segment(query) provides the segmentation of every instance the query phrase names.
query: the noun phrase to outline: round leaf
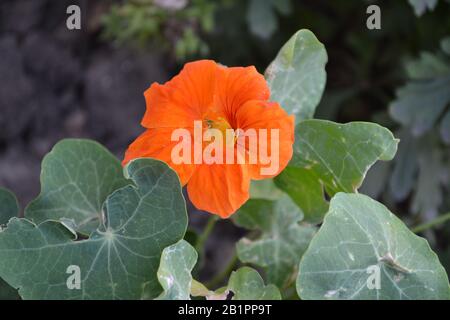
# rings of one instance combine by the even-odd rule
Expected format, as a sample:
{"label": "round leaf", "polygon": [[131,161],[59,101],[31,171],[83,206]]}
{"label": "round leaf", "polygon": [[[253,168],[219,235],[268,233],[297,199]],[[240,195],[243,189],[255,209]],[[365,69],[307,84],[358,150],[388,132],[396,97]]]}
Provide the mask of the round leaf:
{"label": "round leaf", "polygon": [[274,61],[270,64],[265,73],[266,78],[271,91],[271,100],[278,102],[288,113],[296,115],[296,122],[313,117],[315,109],[320,101],[325,87],[326,79],[326,73],[325,68],[328,58],[324,45],[320,42],[310,30],[300,30],[291,37],[286,44],[282,47]]}
{"label": "round leaf", "polygon": [[277,186],[289,194],[296,204],[300,206],[305,216],[305,220],[311,222],[320,222],[329,207],[325,197],[325,192],[331,197],[338,192],[356,192],[361,185],[370,167],[378,160],[391,160],[396,153],[398,141],[389,130],[374,123],[356,122],[341,124],[323,120],[307,120],[298,124],[295,131],[294,156],[288,166],[275,180]]}
{"label": "round leaf", "polygon": [[[179,180],[175,172],[162,162],[151,159],[140,159],[130,163],[126,168],[126,173],[137,186],[128,185],[118,190],[108,197],[104,207],[105,221],[88,239],[76,241],[74,233],[67,225],[57,221],[49,220],[37,225],[26,219],[13,218],[5,229],[0,232],[0,276],[15,288],[19,288],[20,295],[25,299],[129,299],[154,298],[162,292],[156,275],[161,255],[164,248],[182,239],[187,227],[187,214]],[[76,287],[76,271],[71,275],[71,270],[79,270],[79,288]]]}
{"label": "round leaf", "polygon": [[384,206],[364,195],[339,193],[332,199],[329,212],[326,216],[324,222],[302,259],[297,280],[297,289],[299,296],[304,299],[450,299],[450,293],[447,275],[436,255],[430,248],[426,240],[415,235],[395,216]]}
{"label": "round leaf", "polygon": [[245,263],[250,263],[264,268],[269,283],[273,283],[280,287],[288,285],[290,280],[295,278],[295,274],[297,270],[300,259],[315,232],[315,227],[299,225],[299,221],[303,218],[303,214],[289,198],[285,197],[277,201],[272,201],[256,199],[250,199],[234,216],[234,221],[239,225],[252,230],[258,230],[262,231],[260,236],[255,239],[244,238],[239,241],[237,245],[237,251],[239,259]]}
{"label": "round leaf", "polygon": [[251,268],[247,267],[243,267],[238,270],[232,273],[229,280],[228,289],[234,293],[233,300],[281,300],[281,296],[279,291],[277,287],[273,285],[269,285],[265,286],[262,278],[257,271]]}
{"label": "round leaf", "polygon": [[157,273],[158,279],[164,290],[164,292],[157,298],[163,300],[189,300],[191,291],[192,277],[191,273],[197,261],[198,255],[194,248],[187,242],[182,240],[177,243],[164,249],[162,254],[159,268]]}
{"label": "round leaf", "polygon": [[41,194],[25,209],[25,216],[37,223],[50,219],[58,220],[62,218],[71,219],[75,221],[78,230],[89,233],[97,227],[102,214],[102,206],[107,197],[114,191],[130,183],[124,178],[121,164],[109,151],[99,144],[93,141],[85,140],[69,139],[59,142],[43,160],[41,176]]}

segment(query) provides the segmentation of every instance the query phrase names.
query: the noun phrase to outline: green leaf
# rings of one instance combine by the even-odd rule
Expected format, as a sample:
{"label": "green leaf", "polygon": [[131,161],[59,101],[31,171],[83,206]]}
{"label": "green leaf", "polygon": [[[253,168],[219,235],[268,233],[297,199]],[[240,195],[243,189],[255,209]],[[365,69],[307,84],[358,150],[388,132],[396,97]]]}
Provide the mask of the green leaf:
{"label": "green leaf", "polygon": [[411,213],[418,215],[420,219],[425,221],[437,215],[445,197],[445,177],[447,173],[448,164],[446,152],[441,147],[441,142],[437,132],[433,132],[420,137],[413,137],[408,130],[404,129],[398,133],[401,140],[399,146],[399,150],[394,160],[394,169],[391,175],[390,182],[390,193],[397,202],[403,201],[411,197],[409,203]]}
{"label": "green leaf", "polygon": [[280,14],[285,15],[289,15],[292,11],[292,5],[291,0],[271,0],[273,6]]}
{"label": "green leaf", "polygon": [[438,2],[438,0],[408,0],[411,5],[414,9],[416,16],[420,16],[424,14],[427,10],[432,11],[434,10]]}
{"label": "green leaf", "polygon": [[311,223],[319,223],[323,217],[328,208],[328,204],[325,198],[323,187],[320,181],[310,169],[291,166],[288,166],[276,177],[275,182],[278,187],[286,192],[297,205],[301,208],[304,213],[304,219]]}
{"label": "green leaf", "polygon": [[261,199],[276,200],[282,197],[284,193],[278,188],[276,186],[273,179],[265,179],[261,180],[252,180],[250,186],[250,198],[255,199]]}
{"label": "green leaf", "polygon": [[406,65],[406,69],[408,76],[412,79],[428,79],[448,74],[450,71],[450,67],[446,61],[441,57],[437,55],[427,52],[422,52],[419,58],[408,62]]}
{"label": "green leaf", "polygon": [[0,188],[0,225],[7,224],[10,218],[15,217],[17,217],[19,213],[19,207],[18,202],[14,194],[8,190],[3,188]]}
{"label": "green leaf", "polygon": [[450,144],[450,110],[448,106],[450,103],[450,70],[450,62],[449,57],[445,55],[449,47],[447,38],[441,41],[441,48],[443,52],[438,52],[434,54],[428,53],[421,53],[420,58],[410,61],[406,66],[406,70],[408,75],[411,80],[404,86],[397,90],[397,95],[396,100],[391,103],[389,110],[391,117],[400,123],[404,126],[409,128],[414,135],[419,136],[431,130],[435,127],[440,126],[440,131],[443,141]]}
{"label": "green leaf", "polygon": [[18,294],[17,290],[16,290],[7,284],[4,280],[0,279],[0,300],[19,300],[20,298],[20,296]]}
{"label": "green leaf", "polygon": [[158,280],[165,291],[157,298],[163,300],[190,300],[190,294],[192,281],[193,281],[191,273],[197,261],[198,255],[194,248],[187,242],[182,240],[177,243],[164,249],[162,253],[160,265],[157,274]]}
{"label": "green leaf", "polygon": [[272,284],[265,286],[262,277],[254,269],[247,267],[243,267],[238,270],[232,273],[229,280],[228,289],[234,293],[233,300],[281,300],[281,296],[279,291],[277,287]]}
{"label": "green leaf", "polygon": [[[450,293],[447,275],[436,255],[430,248],[426,240],[415,235],[395,216],[383,205],[363,195],[339,193],[332,199],[329,212],[326,216],[323,224],[304,255],[299,267],[300,271],[297,280],[297,289],[299,296],[304,299],[450,299]],[[378,290],[376,280],[378,274],[380,280]]]}
{"label": "green leaf", "polygon": [[237,253],[240,260],[245,263],[251,263],[264,268],[269,283],[273,283],[279,287],[284,287],[289,285],[289,281],[295,279],[295,275],[301,257],[308,245],[316,229],[311,226],[302,226],[299,223],[303,217],[302,213],[296,205],[287,196],[281,199],[276,201],[250,199],[233,217],[236,224],[251,230],[260,230],[262,234],[255,239],[244,238],[239,241],[237,245]]}
{"label": "green leaf", "polygon": [[307,119],[312,118],[315,110],[321,98],[325,87],[326,79],[326,73],[325,68],[328,58],[324,45],[318,41],[314,34],[308,30],[300,30],[290,38],[288,42],[283,46],[275,59],[269,66],[266,71],[265,75],[271,90],[271,100],[278,102],[288,113],[296,115],[296,122]]}
{"label": "green leaf", "polygon": [[[105,218],[104,223],[86,239],[76,239],[74,232],[68,225],[54,220],[49,220],[37,225],[26,219],[11,219],[6,229],[0,232],[0,276],[15,288],[19,288],[20,295],[25,299],[129,299],[154,298],[162,292],[156,275],[161,255],[164,248],[182,239],[187,227],[187,217],[185,204],[178,176],[165,163],[152,159],[139,159],[130,163],[124,171],[137,186],[128,185],[116,191],[108,197],[104,206]],[[69,266],[79,266],[81,278],[80,289],[69,289],[66,283],[70,281],[70,274],[66,273]]]}
{"label": "green leaf", "polygon": [[191,295],[195,297],[206,297],[212,293],[206,286],[199,282],[194,279],[192,279],[191,284]]}
{"label": "green leaf", "polygon": [[441,122],[440,131],[440,133],[444,142],[447,144],[450,144],[450,109],[449,109],[444,116]]}
{"label": "green leaf", "polygon": [[249,26],[251,33],[263,39],[267,39],[271,37],[278,27],[278,21],[272,6],[272,0],[250,0],[249,5],[247,12],[247,22]]}
{"label": "green leaf", "polygon": [[274,284],[265,285],[263,279],[257,271],[249,267],[243,267],[235,271],[233,271],[229,279],[228,285],[220,288],[214,291],[210,290],[196,280],[192,280],[191,295],[197,297],[204,297],[208,300],[226,300],[231,290],[233,292],[233,296],[232,300],[281,300],[281,295],[279,290]]}
{"label": "green leaf", "polygon": [[377,160],[387,161],[392,159],[396,152],[398,142],[389,130],[373,123],[355,122],[344,124],[339,124],[323,120],[306,120],[297,125],[295,132],[294,155],[288,166],[280,175],[275,178],[275,182],[278,187],[287,193],[302,210],[305,216],[305,220],[309,222],[320,222],[328,209],[328,205],[324,193],[331,197],[338,192],[356,192],[361,185],[368,170]]}
{"label": "green leaf", "polygon": [[201,283],[194,279],[192,280],[191,291],[191,295],[195,297],[205,297],[207,301],[208,300],[226,300],[229,294],[229,292],[228,287],[221,287],[214,291],[212,291],[207,288]]}
{"label": "green leaf", "polygon": [[[419,168],[419,172],[416,184],[416,189],[412,200],[411,209],[412,213],[420,214],[425,219],[435,216],[439,213],[438,209],[441,205],[443,201],[443,184],[442,173],[446,171],[447,164],[445,163],[443,154],[440,148],[430,139],[422,139],[426,141],[421,141],[420,152],[417,156],[417,160]],[[429,142],[426,145],[425,142]]]}
{"label": "green leaf", "polygon": [[114,191],[130,183],[124,178],[120,162],[107,150],[95,141],[67,139],[59,142],[43,160],[41,176],[41,194],[25,209],[25,217],[39,223],[48,219],[58,220],[62,218],[71,219],[78,225],[77,229],[88,234],[98,226],[102,215],[102,206],[107,197]]}
{"label": "green leaf", "polygon": [[442,51],[448,55],[450,55],[450,37],[447,37],[441,40],[441,47]]}
{"label": "green leaf", "polygon": [[450,75],[418,81],[411,81],[397,91],[397,98],[390,106],[390,113],[393,119],[405,126],[410,127],[414,135],[421,135],[433,128],[435,124],[444,111],[446,107],[450,102]]}

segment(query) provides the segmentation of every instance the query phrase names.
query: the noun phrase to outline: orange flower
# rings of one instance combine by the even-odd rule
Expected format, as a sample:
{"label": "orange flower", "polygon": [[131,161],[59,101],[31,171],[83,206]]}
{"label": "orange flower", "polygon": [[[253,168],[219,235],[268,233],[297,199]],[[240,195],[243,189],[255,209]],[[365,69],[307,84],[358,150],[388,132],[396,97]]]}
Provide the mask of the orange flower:
{"label": "orange flower", "polygon": [[[187,192],[192,203],[199,209],[227,218],[248,200],[250,179],[266,179],[275,176],[284,169],[292,156],[292,147],[294,139],[294,117],[288,115],[277,103],[268,101],[270,93],[264,77],[253,67],[234,67],[228,68],[209,60],[202,60],[186,64],[181,72],[171,80],[162,85],[154,83],[145,93],[147,109],[141,124],[148,129],[130,145],[123,161],[124,165],[133,159],[144,157],[154,158],[164,161],[178,173],[182,185],[187,185]],[[173,132],[183,127],[190,135],[191,141],[183,141],[192,155],[198,154],[194,147],[199,146],[202,152],[211,147],[212,141],[222,145],[224,150],[234,151],[231,162],[226,161],[211,163],[193,161],[180,163],[173,158],[174,148],[181,142],[177,139],[173,142]],[[251,132],[260,140],[267,138],[268,155],[277,154],[275,172],[264,173],[264,169],[268,167],[267,158],[261,157],[255,162],[248,161],[252,154],[260,155],[250,148],[249,136],[243,137],[236,131],[232,139],[218,137],[196,145],[195,123],[201,122],[201,134],[210,133],[214,128],[219,134],[233,129]],[[216,155],[220,149],[215,149],[210,155]],[[266,135],[261,134],[264,130],[269,131]],[[239,162],[238,157],[247,160]]]}

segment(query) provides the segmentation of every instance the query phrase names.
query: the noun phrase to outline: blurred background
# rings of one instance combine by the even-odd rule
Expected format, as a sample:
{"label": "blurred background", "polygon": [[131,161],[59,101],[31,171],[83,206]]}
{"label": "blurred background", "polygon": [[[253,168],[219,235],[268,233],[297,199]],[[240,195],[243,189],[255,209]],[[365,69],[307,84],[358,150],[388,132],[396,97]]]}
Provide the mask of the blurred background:
{"label": "blurred background", "polygon": [[[23,207],[39,193],[40,164],[43,157],[59,139],[70,137],[93,138],[105,145],[121,159],[128,144],[143,130],[139,124],[145,109],[143,92],[154,81],[163,82],[175,75],[186,61],[203,58],[213,59],[225,65],[255,65],[262,74],[281,46],[299,29],[307,28],[313,31],[328,51],[327,86],[315,118],[344,122],[360,120],[377,122],[391,129],[401,140],[398,153],[394,161],[373,166],[361,191],[383,202],[410,226],[415,226],[450,211],[450,37],[450,3],[446,0],[402,0],[380,1],[345,0],[155,0],[112,1],[101,0],[0,0],[0,185],[15,191]],[[220,221],[207,243],[206,262],[200,278],[208,279],[225,265],[233,255],[234,242],[245,233],[228,221]],[[424,233],[446,268],[450,271],[450,223]],[[76,3],[81,9],[81,30],[70,30],[66,27],[67,7]],[[375,3],[381,8],[381,30],[368,30],[366,7]],[[207,214],[195,212],[191,206],[191,229],[202,230]]]}

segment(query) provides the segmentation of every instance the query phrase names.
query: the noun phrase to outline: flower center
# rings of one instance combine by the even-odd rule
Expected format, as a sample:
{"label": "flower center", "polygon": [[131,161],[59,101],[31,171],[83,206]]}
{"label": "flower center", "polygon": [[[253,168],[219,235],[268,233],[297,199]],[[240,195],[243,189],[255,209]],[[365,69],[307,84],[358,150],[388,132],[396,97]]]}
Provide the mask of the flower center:
{"label": "flower center", "polygon": [[218,117],[214,119],[205,119],[204,122],[208,131],[212,129],[217,130],[221,133],[221,141],[226,141],[227,145],[229,146],[233,146],[237,139],[237,134],[225,118],[221,117]]}

